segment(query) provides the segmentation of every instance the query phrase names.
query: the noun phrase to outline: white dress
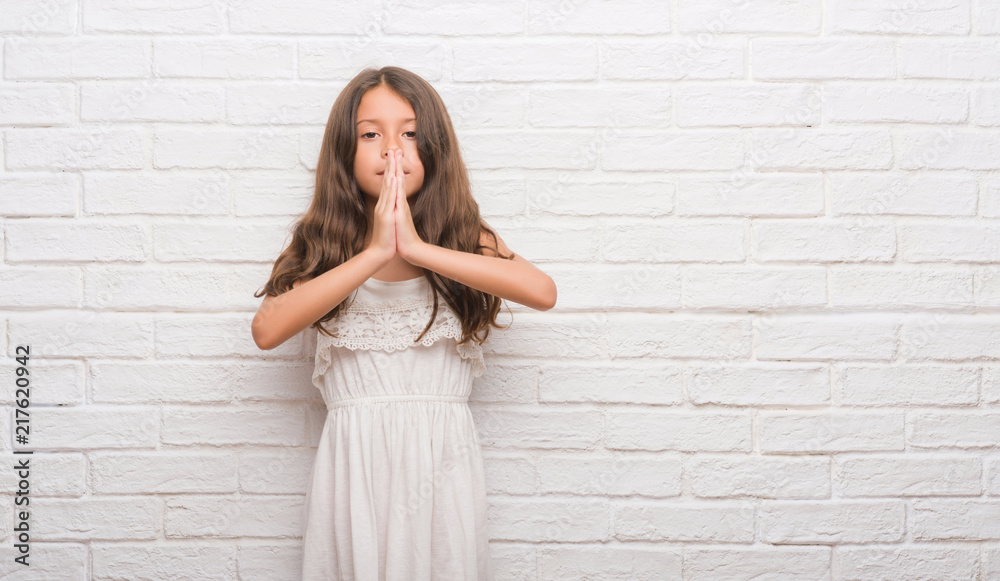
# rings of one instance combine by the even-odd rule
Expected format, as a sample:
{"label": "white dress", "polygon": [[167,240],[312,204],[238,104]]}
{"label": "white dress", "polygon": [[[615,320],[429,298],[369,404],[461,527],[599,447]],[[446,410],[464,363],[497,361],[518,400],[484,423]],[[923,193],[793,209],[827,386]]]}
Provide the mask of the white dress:
{"label": "white dress", "polygon": [[485,371],[481,346],[477,344],[456,345],[462,334],[459,320],[439,294],[439,312],[434,324],[417,345],[413,343],[431,317],[432,290],[425,276],[403,281],[383,281],[370,278],[347,299],[346,308],[336,318],[322,324],[336,339],[318,332],[313,382],[321,392],[328,409],[309,483],[304,506],[303,581],[493,581],[487,530],[486,494],[480,443],[468,402],[473,380]]}

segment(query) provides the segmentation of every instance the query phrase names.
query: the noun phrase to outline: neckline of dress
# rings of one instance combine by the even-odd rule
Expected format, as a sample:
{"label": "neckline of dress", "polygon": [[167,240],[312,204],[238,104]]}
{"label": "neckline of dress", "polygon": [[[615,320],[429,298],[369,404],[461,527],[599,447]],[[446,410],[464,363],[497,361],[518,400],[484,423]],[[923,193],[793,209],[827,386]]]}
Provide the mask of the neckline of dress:
{"label": "neckline of dress", "polygon": [[398,285],[412,284],[418,281],[425,280],[427,279],[422,275],[414,278],[397,281],[387,281],[378,279],[371,277],[367,280],[365,284],[371,283],[377,285],[397,286]]}

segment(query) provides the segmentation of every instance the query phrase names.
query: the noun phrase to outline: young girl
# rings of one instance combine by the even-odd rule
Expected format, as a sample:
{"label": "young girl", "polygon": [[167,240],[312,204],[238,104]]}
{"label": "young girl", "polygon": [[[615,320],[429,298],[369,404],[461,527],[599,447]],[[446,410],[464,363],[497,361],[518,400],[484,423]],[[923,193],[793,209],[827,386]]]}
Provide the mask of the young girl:
{"label": "young girl", "polygon": [[468,404],[473,379],[484,372],[482,345],[497,322],[501,298],[543,311],[555,306],[557,290],[552,279],[509,248],[479,215],[450,118],[438,94],[422,77],[397,67],[364,70],[347,84],[333,105],[323,137],[312,204],[295,226],[289,246],[281,253],[260,296],[266,294],[251,326],[257,346],[271,350],[308,327],[318,328],[313,382],[322,394],[328,410],[305,498],[303,581],[357,580],[368,581],[493,580],[486,521],[486,494],[479,439]]}

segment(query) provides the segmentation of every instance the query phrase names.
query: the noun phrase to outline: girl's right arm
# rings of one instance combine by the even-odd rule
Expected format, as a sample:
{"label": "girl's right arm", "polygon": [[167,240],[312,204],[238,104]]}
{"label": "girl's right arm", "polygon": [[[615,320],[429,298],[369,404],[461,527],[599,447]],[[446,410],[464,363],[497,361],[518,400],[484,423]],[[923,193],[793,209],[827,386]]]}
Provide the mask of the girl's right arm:
{"label": "girl's right arm", "polygon": [[269,350],[277,347],[314,323],[340,303],[352,292],[383,267],[388,261],[375,248],[367,248],[347,261],[315,278],[305,278],[295,281],[291,290],[276,296],[265,296],[252,322],[251,328],[254,341],[260,349]]}
{"label": "girl's right arm", "polygon": [[373,214],[373,231],[371,243],[358,254],[334,268],[312,279],[305,278],[294,281],[292,289],[277,296],[265,296],[252,322],[252,336],[259,349],[269,350],[279,346],[317,321],[341,302],[351,293],[394,258],[396,251],[395,231],[393,214],[397,190],[400,183],[396,176],[398,170],[395,159],[395,152],[387,158],[381,190]]}

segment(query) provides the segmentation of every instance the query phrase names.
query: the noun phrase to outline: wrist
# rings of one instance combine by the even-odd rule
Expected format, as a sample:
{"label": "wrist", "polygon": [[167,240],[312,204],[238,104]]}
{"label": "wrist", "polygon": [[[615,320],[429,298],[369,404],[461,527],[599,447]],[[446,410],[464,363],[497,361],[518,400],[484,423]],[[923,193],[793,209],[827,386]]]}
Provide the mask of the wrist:
{"label": "wrist", "polygon": [[423,241],[419,241],[411,246],[406,252],[400,252],[401,256],[408,262],[413,265],[421,268],[425,268],[424,260],[425,251],[429,244]]}
{"label": "wrist", "polygon": [[378,270],[387,264],[392,261],[392,255],[387,252],[383,252],[370,246],[362,250],[359,256],[363,257],[368,262]]}

